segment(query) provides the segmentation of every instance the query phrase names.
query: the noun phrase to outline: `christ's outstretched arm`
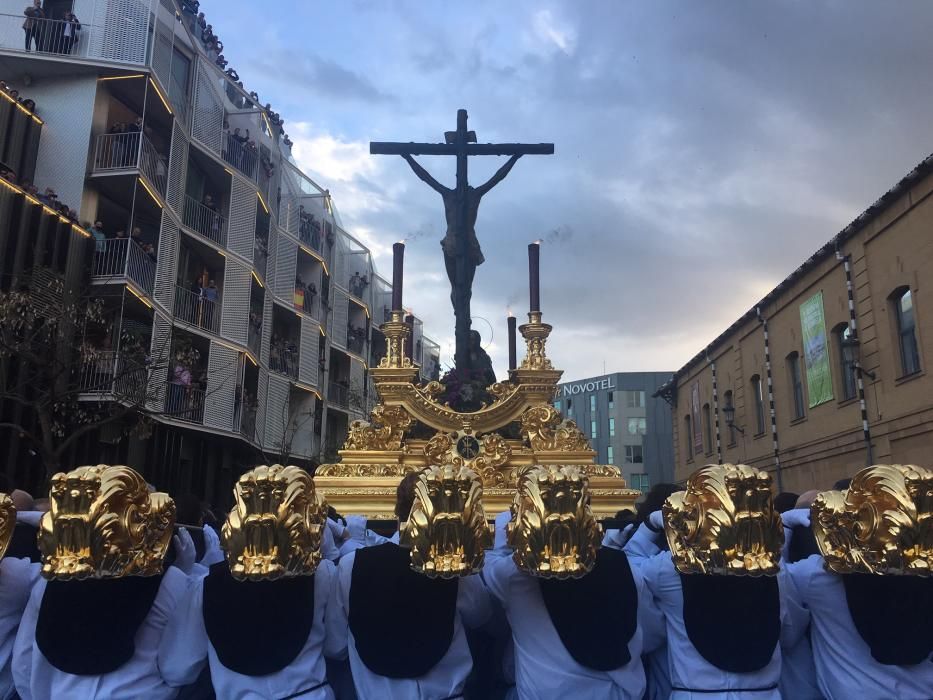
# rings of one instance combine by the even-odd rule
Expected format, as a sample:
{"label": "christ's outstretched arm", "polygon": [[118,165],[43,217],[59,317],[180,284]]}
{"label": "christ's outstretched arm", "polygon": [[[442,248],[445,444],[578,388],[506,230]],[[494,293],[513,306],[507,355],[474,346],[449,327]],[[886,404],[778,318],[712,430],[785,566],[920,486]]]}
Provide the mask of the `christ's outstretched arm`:
{"label": "christ's outstretched arm", "polygon": [[436,180],[409,154],[402,154],[403,157],[418,177],[436,191],[442,195],[452,191],[442,185]]}
{"label": "christ's outstretched arm", "polygon": [[496,185],[504,179],[521,156],[521,154],[515,154],[487,181],[475,190],[480,196],[484,195]]}

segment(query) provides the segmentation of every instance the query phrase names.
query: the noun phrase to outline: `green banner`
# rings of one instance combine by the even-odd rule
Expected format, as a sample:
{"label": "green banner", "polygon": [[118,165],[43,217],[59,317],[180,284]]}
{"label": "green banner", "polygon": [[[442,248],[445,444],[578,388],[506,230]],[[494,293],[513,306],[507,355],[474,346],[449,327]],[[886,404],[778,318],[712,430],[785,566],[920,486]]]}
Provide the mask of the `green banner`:
{"label": "green banner", "polygon": [[800,307],[800,314],[809,400],[809,407],[812,408],[833,399],[832,380],[827,335],[824,316],[822,291],[807,299]]}

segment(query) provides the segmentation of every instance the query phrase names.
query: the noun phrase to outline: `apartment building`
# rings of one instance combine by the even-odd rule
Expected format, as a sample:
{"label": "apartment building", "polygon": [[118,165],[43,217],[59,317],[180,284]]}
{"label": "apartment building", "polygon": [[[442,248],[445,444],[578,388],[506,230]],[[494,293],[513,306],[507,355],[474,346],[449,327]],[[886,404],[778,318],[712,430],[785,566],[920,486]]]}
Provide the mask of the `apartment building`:
{"label": "apartment building", "polygon": [[[367,372],[385,349],[379,325],[387,316],[392,287],[376,270],[369,249],[342,227],[332,196],[297,167],[280,123],[218,63],[216,48],[203,41],[191,10],[170,0],[44,0],[45,19],[36,19],[24,45],[23,15],[0,13],[0,78],[36,102],[35,114],[0,99],[0,137],[4,164],[78,210],[80,227],[59,221],[71,240],[64,264],[74,285],[87,282],[110,316],[113,331],[100,340],[101,349],[75,373],[88,401],[126,402],[138,397],[138,387],[127,388],[126,376],[146,375],[145,411],[153,425],[144,435],[112,424],[84,438],[69,457],[73,463],[122,462],[138,467],[161,488],[191,491],[209,498],[226,493],[243,468],[261,461],[288,461],[306,466],[335,455],[353,420],[365,418],[375,399]],[[413,317],[413,356],[427,379],[438,375],[439,349]],[[15,188],[3,187],[0,207],[39,207]],[[28,443],[14,434],[5,453],[10,464],[29,457]],[[64,13],[71,10],[84,21],[76,39],[64,29]]]}

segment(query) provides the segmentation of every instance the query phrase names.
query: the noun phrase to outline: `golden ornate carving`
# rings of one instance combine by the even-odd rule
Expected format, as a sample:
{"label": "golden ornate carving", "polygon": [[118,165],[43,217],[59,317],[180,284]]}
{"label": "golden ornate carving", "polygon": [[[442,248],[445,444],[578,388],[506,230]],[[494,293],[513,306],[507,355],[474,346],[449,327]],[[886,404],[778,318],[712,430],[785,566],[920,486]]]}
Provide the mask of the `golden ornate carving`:
{"label": "golden ornate carving", "polygon": [[574,421],[567,419],[562,420],[559,412],[551,404],[545,404],[532,407],[525,411],[521,420],[523,436],[527,439],[533,450],[538,451],[592,451],[590,445]]}
{"label": "golden ornate carving", "polygon": [[387,353],[380,361],[379,368],[386,369],[395,369],[410,368],[414,366],[405,349],[412,331],[404,321],[405,311],[393,310],[391,314],[391,320],[382,325],[382,330],[386,338]]}
{"label": "golden ornate carving", "polygon": [[4,556],[12,538],[16,522],[16,509],[10,496],[0,492],[0,560]]}
{"label": "golden ornate carving", "polygon": [[756,576],[777,574],[784,537],[780,515],[773,508],[770,474],[745,465],[722,464],[706,466],[696,471],[688,478],[686,491],[674,494],[668,498],[662,509],[667,539],[676,568],[683,573],[727,574]]}
{"label": "golden ornate carving", "polygon": [[428,382],[420,388],[421,393],[426,397],[434,401],[437,397],[445,392],[445,386],[439,381],[433,380]]}
{"label": "golden ornate carving", "polygon": [[395,477],[401,477],[420,468],[414,465],[398,464],[367,464],[347,463],[323,464],[316,469],[315,476],[330,477],[374,477],[378,476]]}
{"label": "golden ornate carving", "polygon": [[601,540],[601,530],[590,509],[589,503],[588,480],[575,466],[550,466],[531,467],[521,472],[512,507],[512,519],[507,528],[508,542],[514,551],[513,558],[519,568],[533,575],[545,578],[579,578],[592,569]]}
{"label": "golden ornate carving", "polygon": [[99,465],[80,467],[67,473],[58,473],[52,477],[50,491],[50,510],[41,518],[38,541],[39,549],[43,556],[42,575],[49,579],[117,578],[127,576],[149,576],[161,573],[165,554],[173,533],[176,504],[163,492],[149,493],[146,481],[134,470],[125,466]]}
{"label": "golden ornate carving", "polygon": [[494,403],[503,400],[508,396],[515,391],[515,387],[511,382],[505,381],[507,382],[497,382],[492,384],[487,387],[487,391],[494,397]]}
{"label": "golden ornate carving", "polygon": [[542,322],[541,311],[529,312],[529,324],[523,324],[519,329],[526,342],[526,355],[521,364],[521,368],[527,370],[553,370],[552,362],[547,358],[545,348],[547,340],[553,327]]}
{"label": "golden ornate carving", "polygon": [[251,470],[240,477],[234,489],[235,504],[221,530],[232,577],[241,580],[273,579],[313,574],[321,558],[320,548],[328,509],[323,499],[316,491],[313,480],[307,472],[295,466],[263,465]]}
{"label": "golden ornate carving", "polygon": [[387,406],[379,404],[371,411],[371,422],[357,420],[352,422],[344,449],[349,450],[400,450],[405,431],[412,426],[412,418],[402,406]]}
{"label": "golden ornate carving", "polygon": [[[509,471],[500,469],[510,460],[512,450],[507,441],[495,432],[476,439],[470,430],[463,430],[456,432],[440,432],[434,435],[424,447],[424,454],[428,464],[451,464],[458,467],[466,466],[478,472],[486,486],[498,486],[506,483]],[[476,450],[472,455],[461,454],[459,447],[463,438],[471,438],[475,440]]]}
{"label": "golden ornate carving", "polygon": [[912,465],[875,465],[858,471],[846,492],[830,491],[820,493],[811,505],[811,522],[817,542],[827,567],[837,573],[904,574],[922,576],[933,576],[933,471]]}
{"label": "golden ornate carving", "polygon": [[428,462],[434,464],[439,464],[443,463],[452,457],[450,454],[454,447],[457,434],[455,433],[438,432],[427,443],[424,448],[424,453]]}
{"label": "golden ornate carving", "polygon": [[415,487],[415,498],[410,516],[400,527],[400,545],[411,548],[411,569],[430,577],[451,578],[476,573],[483,567],[484,547],[491,546],[482,499],[483,488],[479,475],[467,467],[448,464],[441,466],[432,466],[423,470]]}

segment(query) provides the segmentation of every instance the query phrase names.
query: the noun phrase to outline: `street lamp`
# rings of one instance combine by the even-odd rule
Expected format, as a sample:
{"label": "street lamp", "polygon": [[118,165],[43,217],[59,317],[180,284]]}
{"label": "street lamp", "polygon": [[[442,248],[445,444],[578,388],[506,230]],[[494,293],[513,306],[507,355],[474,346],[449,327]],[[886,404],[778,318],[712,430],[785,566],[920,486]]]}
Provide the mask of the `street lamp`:
{"label": "street lamp", "polygon": [[859,360],[860,352],[860,341],[852,331],[851,327],[847,327],[842,336],[840,343],[844,360],[847,366],[853,367],[858,374],[867,376],[874,381],[876,377],[874,373],[861,367]]}
{"label": "street lamp", "polygon": [[738,431],[744,435],[744,429],[734,423],[735,415],[735,408],[732,404],[728,404],[723,407],[723,411],[727,427]]}

